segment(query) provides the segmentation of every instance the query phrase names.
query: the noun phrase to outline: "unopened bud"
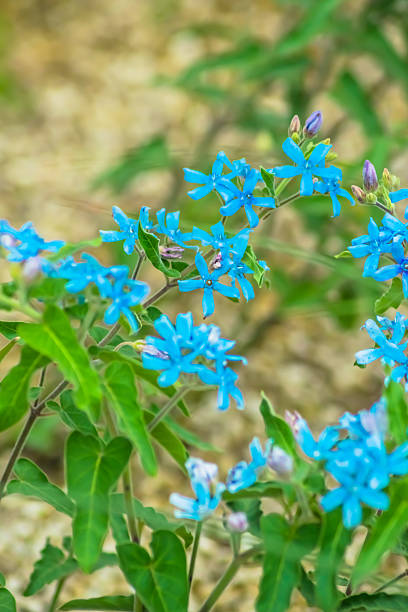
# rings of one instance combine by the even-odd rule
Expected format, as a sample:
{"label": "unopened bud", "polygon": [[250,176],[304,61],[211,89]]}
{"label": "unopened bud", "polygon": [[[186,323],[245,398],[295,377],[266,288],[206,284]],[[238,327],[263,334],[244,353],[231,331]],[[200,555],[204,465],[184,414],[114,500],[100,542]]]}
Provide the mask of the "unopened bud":
{"label": "unopened bud", "polygon": [[138,340],[131,344],[135,350],[142,353],[156,357],[160,359],[169,359],[168,353],[164,352],[152,345],[147,343],[145,340]]}
{"label": "unopened bud", "polygon": [[378,187],[378,180],[375,168],[373,164],[367,159],[364,163],[363,170],[362,174],[364,187],[367,191],[371,192],[375,191]]}
{"label": "unopened bud", "polygon": [[301,143],[300,142],[300,137],[298,132],[294,132],[291,137],[293,141],[297,144]]}
{"label": "unopened bud", "polygon": [[35,281],[42,273],[43,261],[41,257],[36,256],[28,259],[23,263],[22,270],[22,275],[24,280],[29,283]]}
{"label": "unopened bud", "polygon": [[285,475],[289,475],[293,470],[293,458],[281,448],[278,446],[273,446],[267,458],[267,465],[279,474]]}
{"label": "unopened bud", "polygon": [[322,123],[322,115],[321,111],[315,111],[307,118],[303,129],[303,133],[307,138],[311,138],[315,136],[319,131],[321,127]]}
{"label": "unopened bud", "polygon": [[220,252],[215,255],[215,257],[211,260],[210,265],[210,267],[215,270],[220,269],[222,266],[222,256],[221,252]]}
{"label": "unopened bud", "polygon": [[14,237],[9,234],[4,234],[0,236],[0,245],[9,250],[16,246],[17,245],[17,241]]}
{"label": "unopened bud", "polygon": [[247,515],[243,512],[236,512],[229,515],[227,519],[227,523],[228,527],[231,531],[240,532],[245,532],[248,528],[249,524],[248,523]]}
{"label": "unopened bud", "polygon": [[351,190],[355,199],[360,202],[362,203],[366,202],[366,194],[359,186],[353,185],[352,184],[351,189]]}
{"label": "unopened bud", "polygon": [[388,169],[389,168],[384,168],[382,176],[382,181],[387,190],[391,190],[392,188],[392,182],[391,175]]}
{"label": "unopened bud", "polygon": [[301,128],[300,120],[298,115],[296,113],[291,120],[288,130],[288,134],[290,138],[295,133],[299,133]]}
{"label": "unopened bud", "polygon": [[159,251],[161,258],[169,260],[180,259],[181,259],[184,252],[184,248],[179,246],[165,246],[161,245],[159,248]]}
{"label": "unopened bud", "polygon": [[326,156],[326,158],[325,158],[327,162],[331,162],[337,159],[338,158],[338,154],[333,151],[329,151],[329,152]]}
{"label": "unopened bud", "polygon": [[366,197],[366,202],[369,204],[374,204],[377,202],[377,198],[376,194],[372,193],[368,193]]}

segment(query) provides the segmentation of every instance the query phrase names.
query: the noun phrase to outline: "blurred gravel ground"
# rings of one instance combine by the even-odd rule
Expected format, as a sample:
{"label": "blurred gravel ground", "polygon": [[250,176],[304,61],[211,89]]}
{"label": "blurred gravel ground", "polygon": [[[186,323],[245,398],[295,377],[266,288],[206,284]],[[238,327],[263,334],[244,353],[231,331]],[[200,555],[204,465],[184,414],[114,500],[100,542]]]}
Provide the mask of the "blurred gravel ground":
{"label": "blurred gravel ground", "polygon": [[[182,30],[183,25],[216,21],[221,25],[232,24],[270,38],[286,27],[279,9],[270,2],[173,0],[153,2],[128,0],[72,2],[65,0],[3,0],[0,10],[0,35],[4,56],[2,69],[15,76],[15,103],[0,107],[0,194],[4,215],[18,225],[31,218],[41,234],[73,240],[94,237],[98,228],[109,226],[112,197],[102,192],[88,194],[90,181],[128,148],[160,130],[168,132],[175,147],[187,152],[210,118],[207,107],[179,91],[155,88],[152,84],[157,74],[174,74],[207,51],[220,51],[222,43],[206,43]],[[210,393],[194,409],[197,414],[193,426],[205,438],[227,451],[215,458],[223,475],[234,461],[245,457],[251,436],[263,433],[257,410],[259,389],[265,390],[279,411],[296,409],[309,416],[317,429],[337,418],[341,411],[362,409],[378,396],[382,381],[379,369],[360,370],[352,367],[354,351],[366,345],[366,338],[356,330],[346,335],[325,316],[296,316],[266,328],[248,355],[250,364],[241,375],[248,408],[244,413],[217,414]],[[44,612],[53,592],[53,586],[26,600],[22,595],[32,566],[48,535],[56,545],[68,531],[68,522],[42,503],[11,496],[1,503],[0,570],[6,575],[9,588],[17,595],[19,612]],[[208,538],[204,538],[193,591],[193,610],[197,608],[228,562],[228,548],[216,545]],[[104,569],[91,576],[75,576],[66,581],[61,600],[129,591],[118,571]],[[187,493],[188,484],[177,468],[163,457],[163,473],[152,482],[139,485],[139,473],[135,477],[137,494],[147,505],[155,504],[169,512],[168,495],[173,490]],[[245,568],[215,608],[215,612],[252,612],[259,571]],[[158,203],[170,180],[167,172],[144,176],[119,202],[126,211],[147,203]],[[290,211],[284,211],[277,227],[271,230],[278,238],[314,242]],[[247,135],[230,130],[222,147],[254,158],[262,155],[262,141],[250,141]],[[44,452],[37,448],[36,457],[58,483],[62,466],[46,452],[52,441],[44,443]],[[266,315],[274,306],[272,294],[265,291],[259,295],[254,316]],[[338,146],[343,154],[357,155],[356,142],[347,131],[340,135]],[[219,304],[217,319],[226,335],[233,328],[228,305]],[[331,121],[335,122],[338,111],[326,98],[319,98]],[[388,111],[406,116],[407,110],[395,95]],[[278,89],[268,99],[272,108],[284,104]],[[295,595],[291,612],[307,609],[300,595]],[[190,297],[184,298],[182,308],[190,308]],[[64,432],[56,431],[58,449]],[[3,447],[1,458],[5,462],[8,453]]]}

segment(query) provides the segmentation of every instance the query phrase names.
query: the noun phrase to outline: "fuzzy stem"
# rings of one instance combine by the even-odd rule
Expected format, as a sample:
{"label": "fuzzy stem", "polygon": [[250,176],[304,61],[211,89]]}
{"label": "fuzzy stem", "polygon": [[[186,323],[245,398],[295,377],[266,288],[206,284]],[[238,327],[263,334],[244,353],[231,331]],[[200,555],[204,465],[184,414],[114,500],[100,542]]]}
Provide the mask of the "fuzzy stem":
{"label": "fuzzy stem", "polygon": [[240,558],[237,557],[231,561],[225,572],[218,582],[209,596],[199,610],[199,612],[209,612],[214,605],[227,587],[235,576],[241,564]]}

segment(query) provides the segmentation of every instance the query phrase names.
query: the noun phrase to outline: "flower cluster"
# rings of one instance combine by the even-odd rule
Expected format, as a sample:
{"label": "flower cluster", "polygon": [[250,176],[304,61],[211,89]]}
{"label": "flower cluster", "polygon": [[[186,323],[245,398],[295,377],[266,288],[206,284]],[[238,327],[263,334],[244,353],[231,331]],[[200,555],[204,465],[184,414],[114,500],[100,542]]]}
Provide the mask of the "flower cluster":
{"label": "flower cluster", "polygon": [[[205,462],[200,459],[189,458],[185,464],[190,478],[192,488],[196,496],[195,500],[175,493],[170,496],[170,502],[179,509],[174,511],[176,517],[200,521],[209,516],[216,510],[222,500],[222,494],[226,489],[232,494],[249,487],[256,482],[267,466],[279,474],[286,475],[292,471],[292,458],[278,446],[273,446],[273,440],[269,439],[263,449],[259,439],[254,437],[249,446],[251,457],[250,464],[242,460],[229,471],[226,484],[218,482],[218,467],[214,464]],[[231,528],[239,531],[244,530],[241,526],[245,522],[242,517],[235,516],[231,521]],[[234,524],[239,521],[239,526]]]}
{"label": "flower cluster", "polygon": [[346,412],[340,419],[338,426],[326,428],[316,442],[305,420],[299,414],[291,415],[288,419],[297,440],[304,453],[310,458],[324,461],[326,470],[340,485],[330,491],[321,498],[321,506],[327,513],[341,505],[344,525],[351,529],[362,522],[362,503],[378,510],[386,510],[389,505],[389,498],[383,490],[388,484],[391,476],[408,474],[408,442],[401,445],[392,452],[387,452],[385,441],[387,430],[387,421],[385,401],[381,400],[372,406],[370,410],[361,412],[355,415]]}
{"label": "flower cluster", "polygon": [[47,252],[55,252],[64,246],[65,242],[60,240],[46,241],[38,235],[31,222],[26,223],[19,229],[14,228],[5,220],[0,220],[0,243],[2,247],[8,251],[7,258],[10,262],[24,262],[31,258],[37,257],[40,253]]}
{"label": "flower cluster", "polygon": [[230,406],[230,397],[234,399],[239,409],[245,407],[241,392],[236,385],[238,375],[228,366],[228,362],[240,361],[246,363],[245,358],[235,355],[228,353],[234,346],[236,342],[223,339],[218,326],[202,324],[195,327],[191,313],[179,313],[174,326],[166,315],[162,315],[154,322],[154,326],[160,337],[146,337],[142,352],[143,366],[147,369],[162,371],[158,379],[159,386],[166,387],[172,385],[177,381],[182,373],[196,374],[204,384],[218,386],[218,409],[225,410]]}
{"label": "flower cluster", "polygon": [[397,382],[404,380],[406,389],[408,390],[408,357],[406,353],[408,342],[404,340],[408,324],[406,317],[397,312],[393,321],[385,317],[377,317],[378,323],[370,319],[362,326],[367,332],[370,337],[375,343],[376,347],[358,351],[355,356],[357,365],[366,365],[378,359],[382,359],[384,363],[393,368],[390,375],[391,379]]}

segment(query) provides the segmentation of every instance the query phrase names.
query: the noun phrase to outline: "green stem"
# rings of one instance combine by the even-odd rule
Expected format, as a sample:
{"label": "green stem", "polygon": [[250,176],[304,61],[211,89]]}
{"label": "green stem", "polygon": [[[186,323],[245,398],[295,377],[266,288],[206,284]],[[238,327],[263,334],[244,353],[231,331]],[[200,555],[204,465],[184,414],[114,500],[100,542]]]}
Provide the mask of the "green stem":
{"label": "green stem", "polygon": [[241,564],[241,561],[239,557],[237,557],[231,561],[225,572],[207,599],[204,603],[199,610],[199,612],[209,612],[214,605],[235,576]]}
{"label": "green stem", "polygon": [[53,612],[56,610],[59,597],[62,589],[67,578],[67,576],[65,576],[58,580],[54,593],[52,600],[48,609],[48,612]]}
{"label": "green stem", "polygon": [[289,177],[291,178],[286,178],[281,180],[277,186],[275,190],[275,196],[279,196],[286,188],[289,183],[291,182],[293,177]]}
{"label": "green stem", "polygon": [[183,396],[189,392],[194,387],[183,386],[175,393],[155,416],[150,422],[147,426],[147,430],[150,432],[168,415],[173,408]]}
{"label": "green stem", "polygon": [[123,473],[122,478],[124,494],[124,499],[126,508],[126,512],[127,516],[130,535],[133,542],[139,543],[139,538],[137,528],[137,522],[136,517],[134,512],[132,486],[130,466],[128,466]]}
{"label": "green stem", "polygon": [[0,295],[0,303],[5,305],[15,310],[23,313],[27,315],[36,321],[41,321],[41,314],[37,312],[37,311],[27,304],[22,304],[17,300],[8,297],[4,295]]}
{"label": "green stem", "polygon": [[386,582],[374,591],[374,593],[377,593],[387,588],[401,579],[408,576],[408,569],[405,570],[400,574]]}
{"label": "green stem", "polygon": [[196,527],[192,552],[190,562],[188,577],[190,587],[192,582],[196,561],[202,529],[202,521],[198,521]]}

